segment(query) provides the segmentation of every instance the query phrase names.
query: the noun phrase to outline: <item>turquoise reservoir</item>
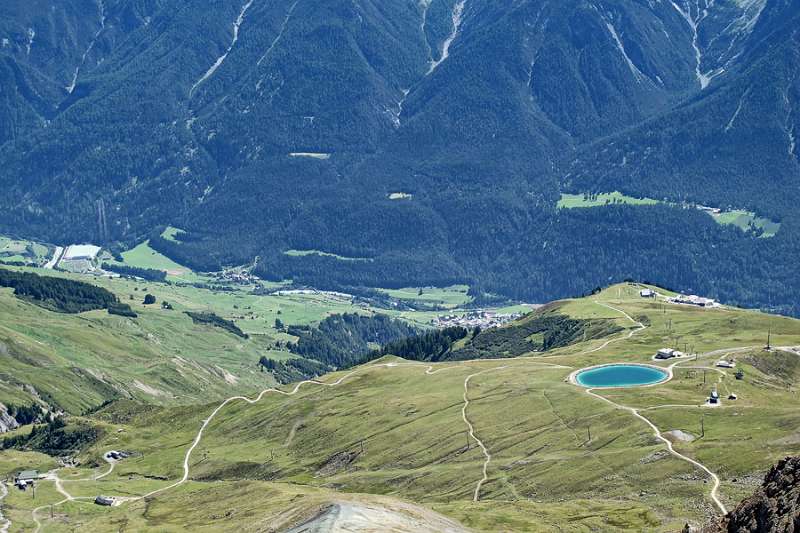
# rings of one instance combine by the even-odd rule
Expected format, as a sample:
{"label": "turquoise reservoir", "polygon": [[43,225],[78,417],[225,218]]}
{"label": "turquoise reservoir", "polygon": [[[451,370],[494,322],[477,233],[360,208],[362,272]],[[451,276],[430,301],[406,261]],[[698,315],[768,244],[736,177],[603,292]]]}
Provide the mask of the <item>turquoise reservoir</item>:
{"label": "turquoise reservoir", "polygon": [[585,387],[632,387],[659,383],[668,379],[669,375],[667,371],[655,367],[649,366],[626,364],[614,364],[590,369],[579,372],[575,378],[578,384]]}

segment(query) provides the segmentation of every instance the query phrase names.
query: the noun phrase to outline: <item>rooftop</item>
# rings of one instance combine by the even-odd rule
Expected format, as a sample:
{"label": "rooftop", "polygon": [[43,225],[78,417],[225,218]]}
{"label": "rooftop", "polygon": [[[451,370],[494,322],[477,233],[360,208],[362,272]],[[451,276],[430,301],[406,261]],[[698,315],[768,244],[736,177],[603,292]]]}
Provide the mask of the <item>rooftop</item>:
{"label": "rooftop", "polygon": [[38,479],[39,475],[38,471],[34,470],[28,470],[24,471],[18,472],[17,479],[22,481],[29,480]]}
{"label": "rooftop", "polygon": [[66,251],[64,254],[63,259],[67,260],[81,258],[93,258],[97,256],[101,249],[100,247],[89,244],[83,244],[81,245],[72,245],[68,246]]}

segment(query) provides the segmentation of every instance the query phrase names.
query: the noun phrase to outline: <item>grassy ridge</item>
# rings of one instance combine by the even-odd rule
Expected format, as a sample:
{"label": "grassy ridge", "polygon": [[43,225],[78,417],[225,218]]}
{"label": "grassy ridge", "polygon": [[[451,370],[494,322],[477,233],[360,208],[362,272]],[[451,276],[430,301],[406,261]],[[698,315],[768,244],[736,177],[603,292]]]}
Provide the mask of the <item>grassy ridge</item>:
{"label": "grassy ridge", "polygon": [[[713,511],[704,474],[691,465],[667,454],[644,422],[566,382],[570,371],[594,364],[614,362],[648,362],[659,347],[691,345],[699,352],[753,346],[731,354],[745,373],[744,381],[735,380],[732,372],[713,369],[724,351],[685,361],[675,369],[675,379],[657,387],[599,392],[616,403],[637,408],[663,431],[679,429],[699,437],[692,442],[678,442],[675,449],[704,463],[722,478],[721,498],[729,505],[751,490],[769,464],[782,455],[800,453],[796,400],[799,372],[786,369],[780,356],[761,351],[769,328],[774,345],[800,345],[800,321],[735,308],[701,309],[639,298],[637,285],[616,285],[591,298],[563,301],[558,310],[574,318],[608,319],[624,331],[536,356],[502,361],[475,361],[435,364],[408,364],[391,356],[354,370],[322,377],[328,384],[344,378],[335,388],[308,384],[291,396],[269,394],[254,405],[233,401],[212,420],[190,460],[192,482],[154,498],[147,506],[137,503],[78,516],[76,507],[62,507],[64,525],[90,524],[98,531],[108,530],[116,520],[171,531],[182,527],[247,526],[258,520],[273,521],[280,511],[295,518],[323,503],[341,498],[372,502],[372,493],[418,502],[482,531],[575,529],[675,531],[687,521],[701,524]],[[152,407],[123,404],[109,406],[93,418],[105,427],[105,437],[82,458],[90,465],[107,449],[131,449],[144,454],[119,463],[113,474],[96,483],[68,483],[78,494],[142,494],[181,477],[184,452],[215,403],[201,406]],[[471,502],[486,458],[461,419],[465,381],[469,376],[467,416],[492,457],[478,503]],[[699,407],[715,383],[723,395],[723,407],[712,409]],[[24,521],[25,502],[13,500],[12,513]],[[618,310],[650,326],[642,330]],[[728,389],[740,395],[736,402],[725,400]],[[707,366],[705,384],[702,370],[680,366]],[[90,472],[81,468],[75,478]]]}

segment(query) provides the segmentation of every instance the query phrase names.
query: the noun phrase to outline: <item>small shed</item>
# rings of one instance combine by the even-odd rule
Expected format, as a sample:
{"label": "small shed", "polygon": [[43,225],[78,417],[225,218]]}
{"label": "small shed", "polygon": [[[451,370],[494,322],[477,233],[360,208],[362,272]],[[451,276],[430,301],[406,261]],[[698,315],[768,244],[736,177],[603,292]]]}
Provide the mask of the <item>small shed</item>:
{"label": "small shed", "polygon": [[647,289],[642,289],[640,292],[640,297],[645,298],[655,298],[655,293],[653,290],[649,289],[645,288]]}
{"label": "small shed", "polygon": [[659,349],[656,355],[657,360],[658,359],[669,359],[675,357],[675,350],[670,348],[661,348],[663,349]]}
{"label": "small shed", "polygon": [[111,497],[99,495],[96,498],[94,503],[98,505],[105,506],[112,506],[115,500]]}

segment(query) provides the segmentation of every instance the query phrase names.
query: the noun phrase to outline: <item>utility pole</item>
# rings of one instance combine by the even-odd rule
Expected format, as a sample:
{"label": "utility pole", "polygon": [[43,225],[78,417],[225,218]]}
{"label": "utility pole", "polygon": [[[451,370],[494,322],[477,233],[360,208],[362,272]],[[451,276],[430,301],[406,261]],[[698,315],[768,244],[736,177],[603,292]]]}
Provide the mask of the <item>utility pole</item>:
{"label": "utility pole", "polygon": [[466,439],[466,449],[469,450],[470,448],[470,440],[469,431],[465,431]]}
{"label": "utility pole", "polygon": [[592,439],[591,434],[591,426],[589,425],[587,426],[588,442],[591,442]]}
{"label": "utility pole", "polygon": [[771,348],[770,341],[771,343],[771,326],[768,330],[768,335],[766,347],[766,350],[770,350]]}
{"label": "utility pole", "polygon": [[701,418],[701,438],[703,438],[705,434],[704,427],[704,415],[705,417],[704,413]]}
{"label": "utility pole", "polygon": [[706,371],[704,368],[703,373],[703,383],[705,386],[706,382]]}

